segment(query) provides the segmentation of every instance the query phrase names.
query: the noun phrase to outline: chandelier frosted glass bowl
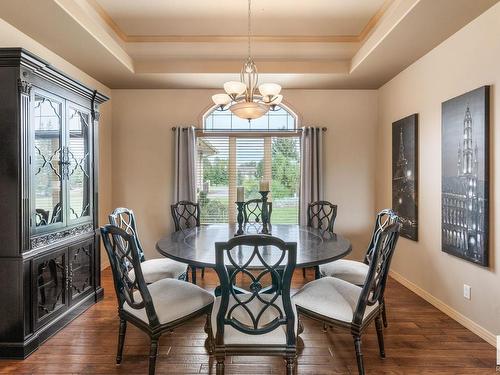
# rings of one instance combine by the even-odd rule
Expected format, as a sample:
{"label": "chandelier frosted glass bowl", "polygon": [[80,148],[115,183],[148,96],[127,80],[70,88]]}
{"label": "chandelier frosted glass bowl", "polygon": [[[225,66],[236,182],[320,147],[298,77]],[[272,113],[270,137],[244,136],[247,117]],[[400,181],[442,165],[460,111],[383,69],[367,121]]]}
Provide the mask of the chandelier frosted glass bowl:
{"label": "chandelier frosted glass bowl", "polygon": [[269,111],[269,107],[264,104],[256,102],[249,102],[244,101],[233,104],[230,108],[231,112],[237,116],[243,119],[247,119],[249,120],[256,119],[264,115]]}
{"label": "chandelier frosted glass bowl", "polygon": [[[251,56],[251,0],[248,0],[248,56],[244,63],[240,73],[240,81],[230,81],[225,83],[223,87],[225,92],[213,95],[211,100],[217,105],[217,109],[222,111],[229,110],[235,115],[243,119],[252,120],[264,116],[270,109],[274,110],[281,102],[284,96],[280,95],[281,90],[281,86],[275,83],[264,83],[258,86],[258,73],[256,65]],[[255,93],[258,88],[259,94]]]}

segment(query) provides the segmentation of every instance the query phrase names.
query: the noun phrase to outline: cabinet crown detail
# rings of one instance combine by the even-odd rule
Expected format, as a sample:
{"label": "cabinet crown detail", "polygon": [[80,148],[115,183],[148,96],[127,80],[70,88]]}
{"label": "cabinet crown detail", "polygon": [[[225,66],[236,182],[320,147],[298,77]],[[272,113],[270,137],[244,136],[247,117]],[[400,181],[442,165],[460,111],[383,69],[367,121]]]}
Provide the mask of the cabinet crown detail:
{"label": "cabinet crown detail", "polygon": [[20,78],[18,80],[18,86],[21,94],[24,94],[29,96],[31,92],[31,90],[32,84],[27,81]]}
{"label": "cabinet crown detail", "polygon": [[91,224],[86,224],[62,231],[34,237],[31,240],[31,248],[35,249],[52,244],[59,241],[70,238],[70,237],[79,236],[83,234],[89,233],[94,231],[94,226]]}
{"label": "cabinet crown detail", "polygon": [[[41,77],[46,81],[76,93],[89,100],[91,100],[95,90],[90,88],[76,80],[66,75],[61,71],[42,59],[22,48],[0,48],[0,67],[20,67],[22,70],[22,79],[28,79],[33,75]],[[97,93],[95,101],[98,105],[110,99],[102,93]]]}

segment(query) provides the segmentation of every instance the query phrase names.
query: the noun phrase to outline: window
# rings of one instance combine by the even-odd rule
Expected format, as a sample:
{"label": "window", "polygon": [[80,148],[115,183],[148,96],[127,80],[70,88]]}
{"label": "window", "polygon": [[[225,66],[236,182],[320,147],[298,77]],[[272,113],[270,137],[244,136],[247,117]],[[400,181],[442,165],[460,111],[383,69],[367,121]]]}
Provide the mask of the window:
{"label": "window", "polygon": [[296,116],[284,107],[278,107],[276,111],[271,111],[263,117],[251,122],[237,118],[228,111],[211,110],[204,118],[204,132],[197,138],[198,154],[198,198],[201,210],[201,223],[236,222],[236,186],[245,186],[245,199],[261,198],[258,189],[260,180],[271,180],[271,189],[270,200],[273,204],[272,223],[298,223],[300,168],[300,140],[296,132]]}
{"label": "window", "polygon": [[281,106],[277,106],[275,110],[271,110],[265,115],[257,119],[250,122],[233,115],[229,110],[223,111],[212,109],[204,116],[204,131],[227,131],[244,132],[253,131],[257,132],[270,131],[296,131],[296,116],[290,111]]}

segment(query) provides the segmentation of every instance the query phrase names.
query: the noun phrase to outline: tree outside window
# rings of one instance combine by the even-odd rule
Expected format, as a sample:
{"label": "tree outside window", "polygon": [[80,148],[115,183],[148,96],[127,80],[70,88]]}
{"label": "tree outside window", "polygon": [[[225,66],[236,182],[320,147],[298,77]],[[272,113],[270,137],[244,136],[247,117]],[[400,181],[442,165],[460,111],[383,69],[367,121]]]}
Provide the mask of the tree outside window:
{"label": "tree outside window", "polygon": [[[300,140],[298,136],[292,136],[285,132],[295,130],[296,117],[281,107],[276,114],[268,113],[264,119],[259,119],[259,127],[264,128],[254,134],[241,136],[241,120],[225,112],[212,111],[205,118],[205,135],[198,138],[198,189],[202,223],[234,222],[236,218],[235,201],[236,186],[245,186],[245,200],[261,197],[258,191],[260,180],[271,180],[271,192],[270,197],[273,204],[272,223],[298,223],[299,192],[300,180]],[[271,134],[270,131],[281,130],[279,135]],[[224,131],[224,136],[218,136],[217,131]],[[239,130],[232,130],[236,122]],[[213,129],[213,124],[217,124],[217,130]],[[251,122],[248,127],[253,130]],[[212,134],[206,130],[213,130]]]}

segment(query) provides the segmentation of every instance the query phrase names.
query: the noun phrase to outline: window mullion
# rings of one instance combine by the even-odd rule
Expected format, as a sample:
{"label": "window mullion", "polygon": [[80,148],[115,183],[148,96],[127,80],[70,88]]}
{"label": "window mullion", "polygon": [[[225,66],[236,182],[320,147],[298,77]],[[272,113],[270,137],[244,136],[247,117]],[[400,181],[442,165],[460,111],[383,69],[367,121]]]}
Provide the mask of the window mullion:
{"label": "window mullion", "polygon": [[[272,182],[272,138],[270,137],[265,137],[264,140],[264,161],[263,180],[267,181]],[[272,188],[268,199],[272,200]]]}
{"label": "window mullion", "polygon": [[237,173],[237,160],[236,137],[229,137],[229,149],[228,172],[229,176],[228,197],[228,223],[235,223],[236,213],[235,203],[236,201],[236,195]]}

